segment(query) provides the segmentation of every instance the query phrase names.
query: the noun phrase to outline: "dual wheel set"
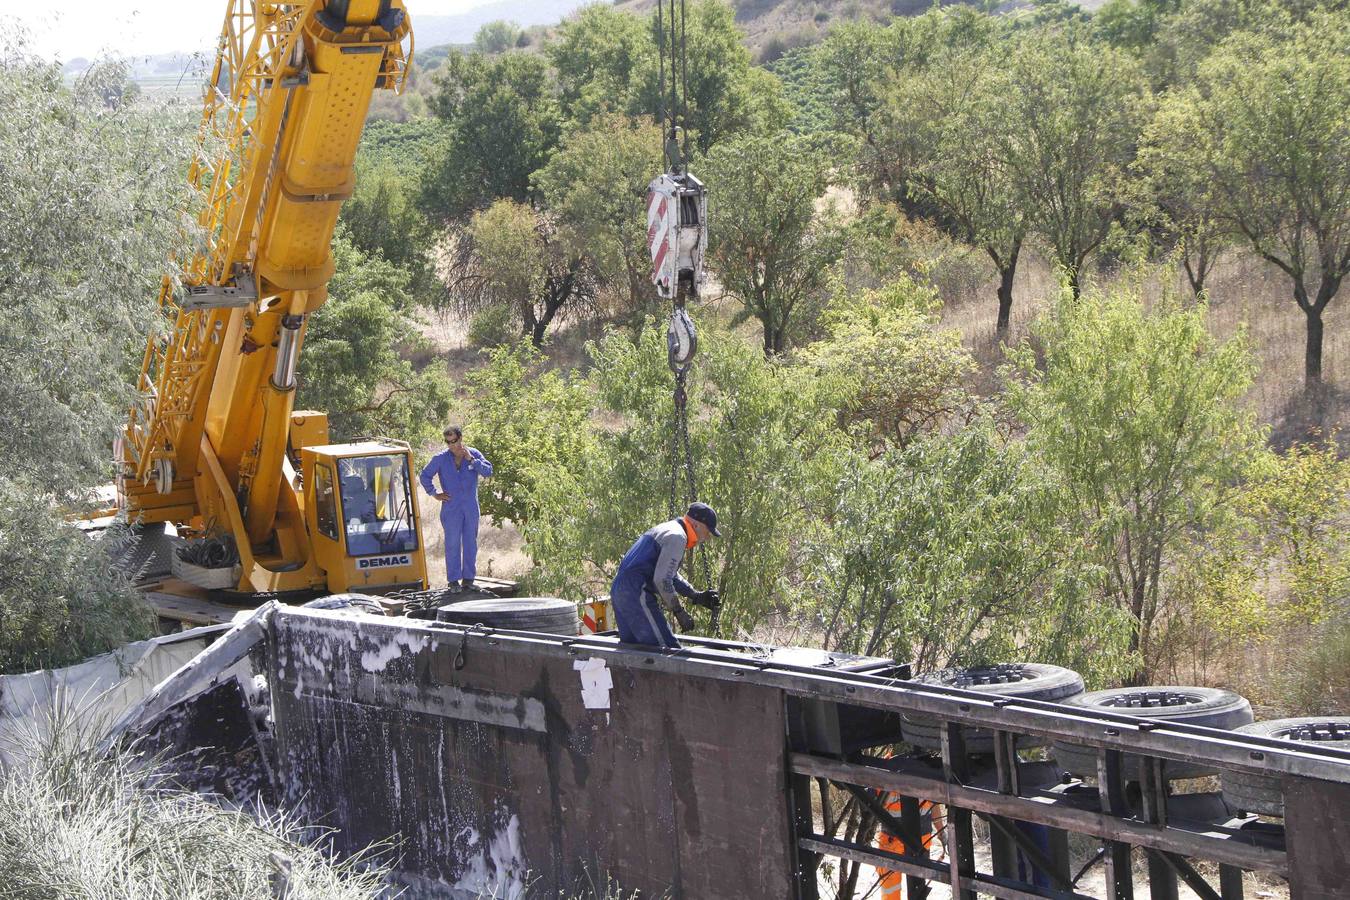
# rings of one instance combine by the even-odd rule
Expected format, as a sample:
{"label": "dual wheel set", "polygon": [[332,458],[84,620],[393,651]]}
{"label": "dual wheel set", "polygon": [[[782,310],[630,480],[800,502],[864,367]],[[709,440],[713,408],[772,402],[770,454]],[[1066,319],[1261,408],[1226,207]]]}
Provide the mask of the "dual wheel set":
{"label": "dual wheel set", "polygon": [[[1010,663],[978,667],[944,670],[917,677],[917,682],[1023,699],[1058,703],[1074,707],[1297,742],[1343,742],[1350,749],[1350,716],[1301,717],[1254,722],[1250,702],[1234,692],[1214,688],[1178,686],[1127,687],[1085,692],[1081,675],[1064,667],[1035,663]],[[1220,775],[1224,801],[1234,810],[1270,816],[1283,816],[1283,794],[1277,778],[1218,770],[1193,763],[1168,760],[1164,772],[1169,781]],[[1094,748],[1056,741],[1048,752],[1062,771],[1080,778],[1096,778],[1098,754]],[[901,725],[903,741],[923,750],[940,751],[940,731],[937,722],[906,715]],[[972,728],[964,735],[968,755],[991,755],[994,751],[992,732]],[[1125,754],[1122,767],[1126,773],[1139,771],[1140,757]],[[1018,738],[1019,750],[1042,745],[1035,736],[1023,735]]]}

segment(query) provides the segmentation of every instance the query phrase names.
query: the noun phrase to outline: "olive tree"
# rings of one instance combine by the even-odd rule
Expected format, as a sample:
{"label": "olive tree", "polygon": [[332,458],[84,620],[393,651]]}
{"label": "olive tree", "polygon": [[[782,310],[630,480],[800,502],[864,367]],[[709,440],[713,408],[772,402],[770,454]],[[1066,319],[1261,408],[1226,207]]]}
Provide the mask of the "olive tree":
{"label": "olive tree", "polygon": [[1350,13],[1325,11],[1292,28],[1287,41],[1265,32],[1239,34],[1227,41],[1201,65],[1193,85],[1166,98],[1150,135],[1154,155],[1161,164],[1187,172],[1216,221],[1289,277],[1294,301],[1306,317],[1305,390],[1314,389],[1322,380],[1324,314],[1350,270],[1350,160],[1346,152],[1350,128]]}
{"label": "olive tree", "polygon": [[446,278],[450,300],[462,313],[473,313],[489,307],[508,307],[514,311],[525,335],[538,347],[542,345],[551,324],[559,317],[589,303],[596,294],[590,259],[576,246],[558,234],[556,218],[529,205],[506,198],[473,215],[467,227],[455,232]]}
{"label": "olive tree", "polygon": [[8,522],[0,531],[0,672],[66,665],[154,632],[154,618],[125,578],[113,571],[105,548],[65,522],[61,505],[82,499],[88,488],[111,478],[111,445],[133,402],[135,379],[148,336],[158,327],[153,303],[171,254],[191,236],[191,209],[182,167],[190,148],[190,125],[171,112],[133,103],[121,66],[97,65],[70,82],[57,66],[28,56],[23,45],[0,34],[0,167],[4,172],[0,203],[0,367],[0,503]]}
{"label": "olive tree", "polygon": [[716,228],[711,230],[710,263],[723,287],[742,304],[741,319],[756,318],[762,326],[765,355],[784,355],[794,334],[802,331],[807,313],[823,295],[830,268],[843,252],[844,231],[829,208],[817,208],[831,180],[835,160],[824,145],[785,133],[745,136],[715,147],[706,160],[706,180],[715,203]]}
{"label": "olive tree", "polygon": [[2,476],[63,497],[109,477],[110,446],[133,401],[135,381],[148,336],[157,325],[154,300],[173,251],[192,235],[190,202],[182,167],[190,149],[191,127],[171,111],[126,102],[108,87],[122,84],[126,71],[115,65],[97,65],[69,83],[55,64],[37,61],[0,37],[0,165],[4,171],[0,202],[0,302],[7,314],[0,318],[0,456]]}
{"label": "olive tree", "polygon": [[1123,209],[1123,188],[1143,124],[1147,119],[1148,92],[1138,64],[1126,54],[1092,41],[1082,29],[1070,28],[1030,32],[1015,42],[1007,67],[1006,92],[994,100],[1002,119],[990,131],[996,153],[1017,188],[1017,203],[1023,206],[1030,226],[1045,239],[1067,276],[1071,290],[1077,295],[1085,262],[1104,240]]}
{"label": "olive tree", "polygon": [[1016,351],[1008,393],[1010,404],[1027,426],[1027,444],[1054,482],[1063,486],[1062,519],[1087,539],[1105,576],[1102,590],[1130,620],[1130,651],[1139,655],[1137,678],[1147,673],[1155,624],[1166,595],[1170,569],[1190,535],[1204,532],[1232,501],[1262,435],[1239,403],[1255,372],[1244,334],[1219,343],[1206,327],[1207,306],[1202,302],[1186,309],[1171,296],[1146,309],[1136,289],[1127,284],[1077,303],[1067,286],[1053,309],[1033,329],[1043,348],[1043,366],[1029,344]]}
{"label": "olive tree", "polygon": [[635,319],[657,311],[657,296],[651,280],[652,261],[647,244],[645,190],[654,174],[663,170],[660,128],[615,114],[595,118],[587,129],[578,128],[564,136],[560,148],[547,165],[532,177],[548,208],[558,221],[559,238],[576,256],[588,258],[596,272],[599,290],[613,297],[613,306]]}

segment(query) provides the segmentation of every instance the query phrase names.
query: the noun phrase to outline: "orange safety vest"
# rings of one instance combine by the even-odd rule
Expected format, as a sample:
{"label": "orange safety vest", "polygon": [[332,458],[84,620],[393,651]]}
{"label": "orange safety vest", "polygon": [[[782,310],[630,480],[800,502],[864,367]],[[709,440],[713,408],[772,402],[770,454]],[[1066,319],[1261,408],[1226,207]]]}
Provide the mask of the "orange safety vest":
{"label": "orange safety vest", "polygon": [[[934,837],[945,825],[945,816],[942,806],[931,801],[920,799],[920,839],[923,851],[930,851]],[[878,871],[880,883],[882,900],[903,900],[905,893],[903,872],[882,869]],[[881,849],[900,854],[906,853],[904,841],[882,829],[878,829],[877,846]],[[885,808],[898,817],[901,813],[901,800],[898,794],[888,793],[883,795]]]}

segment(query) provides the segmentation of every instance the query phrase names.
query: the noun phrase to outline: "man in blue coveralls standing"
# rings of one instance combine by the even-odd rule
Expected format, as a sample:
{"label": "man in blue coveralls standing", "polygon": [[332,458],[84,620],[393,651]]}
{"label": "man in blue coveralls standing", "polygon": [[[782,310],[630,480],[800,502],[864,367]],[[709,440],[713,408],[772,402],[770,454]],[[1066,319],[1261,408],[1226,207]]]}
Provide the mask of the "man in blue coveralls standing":
{"label": "man in blue coveralls standing", "polygon": [[621,641],[673,648],[680,646],[665,618],[662,606],[670,610],[685,632],[694,626],[693,618],[681,606],[677,594],[709,609],[715,609],[721,604],[717,590],[696,591],[677,573],[685,552],[710,536],[721,536],[715,511],[706,503],[697,502],[690,505],[685,516],[657,525],[638,538],[622,559],[611,588],[611,601],[614,609]]}
{"label": "man in blue coveralls standing", "polygon": [[[477,538],[480,514],[478,495],[478,478],[492,476],[493,468],[480,451],[464,444],[461,426],[449,425],[443,433],[448,448],[435,454],[420,473],[420,482],[424,490],[441,503],[440,518],[444,533],[447,577],[449,589],[453,592],[472,587],[476,572]],[[440,492],[436,491],[432,481],[439,476]]]}

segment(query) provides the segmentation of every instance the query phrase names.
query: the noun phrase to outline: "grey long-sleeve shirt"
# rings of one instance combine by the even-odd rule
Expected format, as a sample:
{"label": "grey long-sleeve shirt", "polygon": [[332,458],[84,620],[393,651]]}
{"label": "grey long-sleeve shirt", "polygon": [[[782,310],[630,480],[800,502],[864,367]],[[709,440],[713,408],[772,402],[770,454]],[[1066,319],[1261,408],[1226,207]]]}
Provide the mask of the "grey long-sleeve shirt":
{"label": "grey long-sleeve shirt", "polygon": [[672,610],[680,606],[676,595],[691,597],[698,593],[678,572],[687,548],[688,540],[682,520],[676,519],[659,524],[641,535],[621,560],[612,588],[612,592],[651,590],[659,599],[664,607]]}

